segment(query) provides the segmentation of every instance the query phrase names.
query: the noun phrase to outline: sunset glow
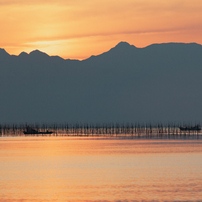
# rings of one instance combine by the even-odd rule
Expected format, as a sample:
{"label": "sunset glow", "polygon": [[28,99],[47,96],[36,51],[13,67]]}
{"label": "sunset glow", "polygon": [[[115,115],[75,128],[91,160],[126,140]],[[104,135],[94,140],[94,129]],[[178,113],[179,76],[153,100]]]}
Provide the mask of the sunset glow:
{"label": "sunset glow", "polygon": [[168,1],[154,0],[127,0],[123,1],[119,0],[89,0],[83,1],[77,0],[71,1],[59,0],[61,1],[45,0],[2,0],[0,3],[0,24],[1,28],[0,37],[0,48],[4,48],[10,54],[18,55],[23,51],[28,52],[37,49],[45,52],[50,55],[58,55],[64,58],[79,59],[84,59],[94,55],[100,54],[116,45],[119,41],[126,41],[138,47],[143,47],[155,43],[178,42],[186,42],[184,43],[194,42],[202,44],[202,40],[201,36],[202,32],[202,1],[198,0],[172,0]]}

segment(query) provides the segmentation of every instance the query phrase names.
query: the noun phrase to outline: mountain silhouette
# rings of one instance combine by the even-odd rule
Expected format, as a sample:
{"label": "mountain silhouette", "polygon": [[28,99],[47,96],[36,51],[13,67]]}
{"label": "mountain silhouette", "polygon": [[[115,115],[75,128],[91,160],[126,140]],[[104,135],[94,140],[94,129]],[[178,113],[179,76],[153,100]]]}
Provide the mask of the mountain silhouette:
{"label": "mountain silhouette", "polygon": [[202,118],[202,109],[201,105],[202,97],[201,91],[202,83],[202,46],[195,43],[186,44],[180,43],[155,44],[142,48],[138,48],[125,42],[121,42],[108,51],[99,55],[91,57],[82,61],[66,59],[56,56],[50,56],[38,50],[33,51],[29,54],[22,52],[19,56],[9,55],[4,49],[0,49],[0,92],[1,98],[0,113],[0,123],[43,122],[68,122],[72,123],[79,122],[85,123],[128,122],[141,122],[145,123],[162,122],[199,122]]}

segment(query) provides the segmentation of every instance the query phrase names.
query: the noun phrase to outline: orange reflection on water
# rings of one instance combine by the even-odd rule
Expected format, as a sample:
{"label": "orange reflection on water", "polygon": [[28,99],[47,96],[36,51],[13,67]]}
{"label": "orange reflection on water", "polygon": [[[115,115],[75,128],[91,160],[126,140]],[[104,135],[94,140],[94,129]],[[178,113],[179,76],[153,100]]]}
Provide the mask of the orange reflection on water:
{"label": "orange reflection on water", "polygon": [[0,140],[0,164],[1,168],[0,185],[0,201],[87,201],[130,201],[135,200],[140,201],[144,200],[149,201],[153,200],[160,201],[196,201],[202,199],[202,175],[201,171],[202,165],[201,161],[202,153],[201,140],[146,140],[112,139],[80,138],[59,138],[4,138]]}

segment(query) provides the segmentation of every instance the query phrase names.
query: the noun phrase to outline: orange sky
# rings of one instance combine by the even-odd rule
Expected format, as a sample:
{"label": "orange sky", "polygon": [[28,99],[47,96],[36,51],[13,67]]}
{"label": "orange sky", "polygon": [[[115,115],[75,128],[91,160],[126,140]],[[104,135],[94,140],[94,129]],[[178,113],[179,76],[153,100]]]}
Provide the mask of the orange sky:
{"label": "orange sky", "polygon": [[18,55],[21,51],[29,52],[33,50],[38,49],[51,55],[58,55],[64,58],[79,59],[83,59],[107,51],[121,41],[126,41],[138,47],[144,47],[153,43],[172,42],[194,42],[202,44],[202,0],[168,0],[170,1],[157,0],[78,0],[0,0],[0,48],[4,48],[8,53]]}

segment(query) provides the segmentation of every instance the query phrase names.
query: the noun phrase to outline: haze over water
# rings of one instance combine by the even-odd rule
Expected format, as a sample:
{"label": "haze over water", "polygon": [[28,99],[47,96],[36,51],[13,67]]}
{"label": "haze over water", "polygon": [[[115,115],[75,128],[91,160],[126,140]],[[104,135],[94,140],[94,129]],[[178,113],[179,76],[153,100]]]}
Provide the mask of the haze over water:
{"label": "haze over water", "polygon": [[82,138],[52,137],[1,137],[0,142],[0,201],[24,201],[22,202],[32,201],[36,202],[41,201],[110,201],[157,201],[200,201],[202,198],[202,140],[152,140],[92,138],[88,137]]}

